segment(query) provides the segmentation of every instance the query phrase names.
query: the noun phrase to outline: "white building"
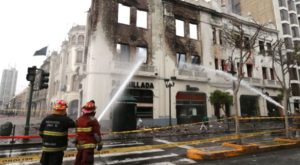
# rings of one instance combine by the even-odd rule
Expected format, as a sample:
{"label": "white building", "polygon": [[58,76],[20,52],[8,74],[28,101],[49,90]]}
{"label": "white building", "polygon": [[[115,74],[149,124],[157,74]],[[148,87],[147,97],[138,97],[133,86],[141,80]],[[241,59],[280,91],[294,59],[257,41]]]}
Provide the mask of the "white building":
{"label": "white building", "polygon": [[51,55],[50,70],[50,78],[48,94],[48,98],[51,106],[56,100],[62,99],[66,101],[69,106],[68,111],[68,115],[74,118],[78,116],[81,105],[79,103],[80,82],[82,78],[82,74],[86,67],[86,56],[83,55],[84,50],[85,32],[85,26],[78,25],[71,28],[68,34],[69,38],[62,43],[61,49],[59,53],[55,52]]}
{"label": "white building", "polygon": [[[279,37],[285,44],[287,56],[294,51],[295,48],[299,50],[300,44],[300,0],[250,0],[223,0],[223,4],[224,8],[235,13],[243,16],[250,17],[261,23],[266,23],[271,22],[275,24],[279,32]],[[291,91],[290,95],[289,106],[290,109],[293,113],[295,108],[300,108],[300,70],[299,61],[297,61],[297,65],[293,64],[289,72],[290,86]],[[292,58],[291,61],[295,61]]]}
{"label": "white building", "polygon": [[[170,0],[153,1],[141,0],[134,1],[126,0],[119,3],[115,0],[107,1],[93,0],[90,10],[87,28],[87,35],[86,50],[88,60],[86,76],[83,80],[82,102],[94,99],[98,108],[98,115],[102,112],[130,72],[127,68],[134,65],[138,55],[142,55],[144,59],[143,64],[130,81],[124,92],[117,101],[122,107],[114,107],[115,111],[108,111],[101,122],[104,127],[111,127],[115,130],[133,129],[137,117],[142,119],[147,126],[162,125],[168,125],[170,114],[173,124],[180,124],[200,121],[206,116],[210,117],[214,115],[219,117],[222,113],[212,105],[209,100],[210,94],[217,89],[228,92],[232,87],[232,81],[212,73],[208,73],[196,67],[185,69],[181,67],[185,64],[201,65],[212,70],[225,70],[226,61],[232,52],[232,48],[227,48],[220,38],[221,31],[224,26],[229,26],[231,21],[237,21],[245,25],[245,32],[251,35],[255,29],[255,24],[248,19],[222,12],[220,3],[189,0],[175,2]],[[253,52],[253,58],[244,68],[246,82],[262,91],[268,92],[271,97],[276,98],[280,87],[274,77],[271,67],[271,57],[260,54],[257,47]],[[279,111],[276,107],[272,106],[256,93],[249,92],[246,88],[241,88],[239,92],[239,101],[243,102],[238,104],[241,110],[239,115],[258,116],[269,116],[273,110]],[[270,43],[277,39],[277,30],[267,27],[264,31],[267,35],[266,41]],[[165,83],[164,79],[171,79],[175,84],[170,93]],[[235,115],[228,104],[227,109],[227,115]],[[171,115],[168,111],[171,106]]]}
{"label": "white building", "polygon": [[0,110],[1,110],[5,109],[8,105],[9,101],[14,97],[16,88],[17,76],[18,73],[16,69],[14,68],[10,68],[12,69],[4,69],[2,73],[2,75],[0,87]]}

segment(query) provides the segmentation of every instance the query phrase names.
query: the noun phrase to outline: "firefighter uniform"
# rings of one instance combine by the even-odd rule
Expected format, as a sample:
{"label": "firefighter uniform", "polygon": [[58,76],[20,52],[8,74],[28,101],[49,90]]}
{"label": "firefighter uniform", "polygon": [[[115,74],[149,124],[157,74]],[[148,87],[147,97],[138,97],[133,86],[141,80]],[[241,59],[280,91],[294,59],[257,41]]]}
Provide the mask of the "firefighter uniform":
{"label": "firefighter uniform", "polygon": [[43,165],[61,165],[63,160],[64,152],[64,151],[67,147],[68,141],[68,130],[69,128],[73,128],[75,127],[75,123],[73,120],[66,116],[66,112],[67,104],[62,100],[58,100],[60,101],[57,101],[53,108],[53,114],[50,115],[43,119],[43,120],[40,126],[40,135],[42,138],[43,143],[42,150],[42,156],[40,162]]}
{"label": "firefighter uniform", "polygon": [[75,165],[92,165],[94,162],[94,149],[96,148],[99,150],[103,149],[102,148],[102,142],[99,123],[95,117],[94,118],[96,108],[94,102],[90,100],[82,109],[82,111],[83,115],[77,119],[76,124],[76,141],[77,145],[76,146],[78,150],[76,157]]}

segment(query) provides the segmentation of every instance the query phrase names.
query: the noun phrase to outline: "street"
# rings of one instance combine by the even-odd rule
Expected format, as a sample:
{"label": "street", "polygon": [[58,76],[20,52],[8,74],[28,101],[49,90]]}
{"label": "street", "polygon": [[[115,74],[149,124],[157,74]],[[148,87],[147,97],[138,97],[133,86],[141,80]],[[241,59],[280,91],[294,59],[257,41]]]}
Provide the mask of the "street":
{"label": "street", "polygon": [[[195,145],[187,145],[170,148],[166,147],[159,148],[147,149],[143,151],[137,151],[113,153],[100,155],[95,155],[95,164],[159,164],[163,165],[176,164],[202,164],[206,165],[227,164],[239,164],[241,163],[247,165],[260,164],[269,164],[282,165],[288,163],[292,165],[300,164],[300,148],[280,150],[258,154],[245,155],[233,158],[224,159],[220,160],[208,161],[195,161],[191,159],[187,158],[186,153],[187,149],[200,147],[204,147],[220,145],[222,142],[210,142],[212,143],[207,143]],[[204,135],[192,135],[190,136],[178,136],[153,138],[137,139],[130,139],[107,141],[104,142],[104,149],[112,148],[135,147],[151,145],[152,146],[160,144],[168,144],[174,142],[178,142],[195,140],[202,139],[207,139],[208,137]],[[9,155],[14,156],[32,154],[37,154],[41,152],[40,147],[35,147],[28,149],[14,149],[11,153],[9,149],[0,152],[1,157],[8,157]],[[270,136],[261,136],[263,137],[258,137],[246,139],[247,142],[256,141],[265,141],[270,140]],[[64,159],[64,165],[70,165],[74,164],[75,157],[68,157]],[[69,145],[68,151],[76,151],[75,146]],[[26,163],[15,163],[18,164],[31,164],[35,165],[39,164],[37,160],[36,162]]]}

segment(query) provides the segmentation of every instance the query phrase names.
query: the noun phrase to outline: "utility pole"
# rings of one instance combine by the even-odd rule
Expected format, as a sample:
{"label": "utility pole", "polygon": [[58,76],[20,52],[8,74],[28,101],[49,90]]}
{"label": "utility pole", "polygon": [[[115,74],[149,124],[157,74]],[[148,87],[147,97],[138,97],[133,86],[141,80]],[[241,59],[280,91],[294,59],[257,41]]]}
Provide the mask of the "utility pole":
{"label": "utility pole", "polygon": [[32,98],[33,92],[34,82],[30,82],[30,88],[29,95],[28,104],[27,113],[26,120],[25,129],[25,133],[23,134],[27,135],[29,134],[30,124],[31,109],[32,103]]}
{"label": "utility pole", "polygon": [[34,67],[28,67],[28,72],[26,78],[30,83],[29,97],[28,102],[27,114],[26,118],[25,129],[24,135],[28,135],[29,134],[30,124],[31,111],[32,99],[34,83],[36,75],[36,70],[37,70],[36,66],[32,66]]}

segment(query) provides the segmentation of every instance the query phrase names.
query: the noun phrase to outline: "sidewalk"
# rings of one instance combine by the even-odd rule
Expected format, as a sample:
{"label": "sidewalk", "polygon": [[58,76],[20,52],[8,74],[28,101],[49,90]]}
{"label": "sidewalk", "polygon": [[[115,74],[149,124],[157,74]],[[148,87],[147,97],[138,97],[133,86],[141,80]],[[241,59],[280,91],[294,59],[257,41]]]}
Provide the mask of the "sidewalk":
{"label": "sidewalk", "polygon": [[213,160],[222,159],[239,156],[249,154],[259,153],[277,150],[281,149],[292,148],[300,147],[300,139],[292,138],[294,139],[283,138],[285,137],[281,138],[276,137],[271,140],[260,141],[259,138],[253,138],[247,139],[247,138],[241,143],[239,143],[232,141],[225,142],[221,145],[217,145],[209,147],[192,148],[187,151],[187,157],[194,160]]}

